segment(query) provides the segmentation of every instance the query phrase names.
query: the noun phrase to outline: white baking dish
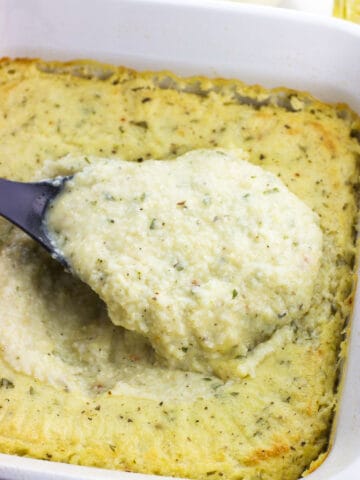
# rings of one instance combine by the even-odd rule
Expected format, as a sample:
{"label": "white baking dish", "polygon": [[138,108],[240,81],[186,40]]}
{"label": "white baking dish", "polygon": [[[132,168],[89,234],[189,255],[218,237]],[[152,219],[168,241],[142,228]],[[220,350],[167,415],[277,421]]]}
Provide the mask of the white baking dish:
{"label": "white baking dish", "polygon": [[[39,57],[62,60],[78,58],[90,58],[141,69],[170,69],[181,74],[204,74],[210,76],[237,77],[247,82],[273,86],[283,85],[310,91],[324,100],[347,102],[360,113],[360,27],[344,22],[286,10],[223,2],[200,0],[168,1],[154,0],[60,0],[53,2],[46,0],[0,0],[0,56]],[[360,476],[360,353],[360,299],[357,295],[346,374],[343,378],[343,393],[333,437],[333,446],[327,459],[308,479],[315,480],[358,480]],[[29,459],[0,454],[0,478],[4,480],[21,479],[117,479],[154,479],[160,477],[102,470]]]}

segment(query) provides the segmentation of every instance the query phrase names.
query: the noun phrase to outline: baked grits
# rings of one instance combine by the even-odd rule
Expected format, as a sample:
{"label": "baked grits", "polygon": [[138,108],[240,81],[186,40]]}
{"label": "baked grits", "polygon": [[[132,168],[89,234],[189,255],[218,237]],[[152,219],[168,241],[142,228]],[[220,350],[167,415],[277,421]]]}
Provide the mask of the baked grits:
{"label": "baked grits", "polygon": [[26,181],[78,172],[84,167],[79,160],[85,156],[141,161],[172,158],[195,149],[243,149],[250,162],[279,177],[289,190],[318,215],[322,236],[321,264],[307,313],[289,324],[286,335],[279,335],[280,328],[242,359],[242,376],[224,381],[216,375],[173,369],[159,363],[147,339],[111,323],[103,303],[87,286],[65,272],[30,240],[7,222],[1,219],[0,288],[1,377],[0,386],[0,447],[3,452],[86,465],[192,478],[281,479],[293,480],[319,462],[327,448],[336,400],[337,366],[344,327],[351,311],[357,210],[356,199],[360,130],[359,119],[343,105],[331,106],[319,102],[307,94],[281,89],[272,91],[246,86],[236,80],[182,79],[170,73],[138,73],[126,69],[81,62],[67,64],[2,60],[0,74],[0,176]]}
{"label": "baked grits", "polygon": [[317,216],[274,175],[244,160],[243,151],[211,150],[195,150],[172,160],[133,162],[121,160],[94,160],[69,180],[48,210],[46,225],[54,246],[69,263],[73,271],[105,301],[111,322],[146,337],[163,363],[171,368],[214,374],[225,379],[241,374],[242,359],[257,346],[270,338],[276,329],[283,335],[291,330],[279,328],[301,319],[309,309],[321,259],[322,237]]}

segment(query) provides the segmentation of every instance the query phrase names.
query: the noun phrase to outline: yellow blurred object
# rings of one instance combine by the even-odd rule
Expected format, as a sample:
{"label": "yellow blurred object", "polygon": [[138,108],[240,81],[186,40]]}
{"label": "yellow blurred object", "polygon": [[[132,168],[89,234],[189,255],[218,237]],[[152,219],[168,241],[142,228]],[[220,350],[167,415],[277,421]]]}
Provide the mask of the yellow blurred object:
{"label": "yellow blurred object", "polygon": [[355,22],[360,24],[360,0],[334,0],[334,7],[333,12],[334,16]]}

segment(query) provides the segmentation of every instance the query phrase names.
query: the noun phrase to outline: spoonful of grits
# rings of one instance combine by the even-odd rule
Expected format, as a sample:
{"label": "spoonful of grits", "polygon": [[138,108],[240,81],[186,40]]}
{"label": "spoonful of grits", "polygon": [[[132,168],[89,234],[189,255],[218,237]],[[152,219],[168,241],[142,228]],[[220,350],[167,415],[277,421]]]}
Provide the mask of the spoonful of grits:
{"label": "spoonful of grits", "polygon": [[[111,322],[147,337],[161,361],[169,367],[216,374],[224,360],[243,357],[257,345],[270,337],[279,328],[301,318],[309,310],[322,253],[322,235],[316,214],[287,188],[275,175],[244,160],[244,152],[237,150],[195,150],[173,160],[151,160],[141,163],[112,159],[95,159],[73,176],[23,187],[32,191],[19,197],[20,207],[15,207],[16,194],[11,192],[12,184],[0,182],[0,196],[0,213],[18,225],[37,240],[98,294],[106,302]],[[37,219],[33,222],[26,215],[26,209]],[[21,218],[16,216],[21,209]]]}

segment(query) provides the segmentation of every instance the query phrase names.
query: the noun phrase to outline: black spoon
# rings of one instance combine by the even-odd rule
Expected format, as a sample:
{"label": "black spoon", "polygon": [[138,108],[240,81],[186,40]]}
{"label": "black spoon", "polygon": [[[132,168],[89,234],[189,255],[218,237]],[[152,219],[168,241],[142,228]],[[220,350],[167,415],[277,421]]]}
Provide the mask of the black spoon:
{"label": "black spoon", "polygon": [[68,268],[67,261],[56,249],[49,238],[44,221],[47,209],[52,200],[59,194],[67,180],[71,179],[71,175],[67,177],[60,177],[35,183],[25,183],[12,181],[0,178],[0,216],[2,216],[20,228],[29,235],[50,253],[52,257],[61,263],[64,267]]}

